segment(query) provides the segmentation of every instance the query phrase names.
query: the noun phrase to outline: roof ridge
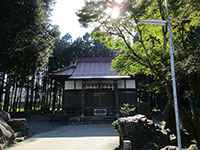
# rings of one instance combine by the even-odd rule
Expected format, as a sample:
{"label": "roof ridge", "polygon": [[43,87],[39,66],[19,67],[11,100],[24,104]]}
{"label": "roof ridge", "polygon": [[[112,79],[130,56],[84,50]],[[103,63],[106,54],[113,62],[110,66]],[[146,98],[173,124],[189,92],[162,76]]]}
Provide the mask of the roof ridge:
{"label": "roof ridge", "polygon": [[112,61],[112,57],[104,57],[100,56],[102,57],[82,57],[78,59],[78,62],[107,62],[111,63]]}

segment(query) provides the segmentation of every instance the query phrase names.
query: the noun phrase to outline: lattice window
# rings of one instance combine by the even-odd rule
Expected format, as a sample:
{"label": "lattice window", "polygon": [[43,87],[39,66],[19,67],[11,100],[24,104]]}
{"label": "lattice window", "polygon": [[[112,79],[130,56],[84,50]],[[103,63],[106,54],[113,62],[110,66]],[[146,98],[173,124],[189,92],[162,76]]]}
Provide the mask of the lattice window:
{"label": "lattice window", "polygon": [[83,81],[79,80],[75,82],[76,84],[76,89],[82,89],[82,82]]}
{"label": "lattice window", "polygon": [[118,88],[125,88],[125,80],[119,80],[117,81],[118,85]]}
{"label": "lattice window", "polygon": [[126,88],[132,89],[136,88],[135,81],[136,80],[126,80]]}
{"label": "lattice window", "polygon": [[107,80],[93,80],[85,82],[85,88],[88,89],[113,89],[113,81]]}
{"label": "lattice window", "polygon": [[65,89],[67,90],[76,88],[74,86],[74,81],[65,81]]}

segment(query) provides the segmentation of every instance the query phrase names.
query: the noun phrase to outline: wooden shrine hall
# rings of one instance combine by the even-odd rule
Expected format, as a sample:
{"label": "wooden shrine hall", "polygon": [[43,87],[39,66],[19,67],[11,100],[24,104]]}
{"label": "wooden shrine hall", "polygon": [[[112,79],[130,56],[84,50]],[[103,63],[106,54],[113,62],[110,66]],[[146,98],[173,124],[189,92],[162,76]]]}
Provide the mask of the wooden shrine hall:
{"label": "wooden shrine hall", "polygon": [[114,116],[118,114],[120,107],[123,103],[136,104],[136,83],[134,78],[130,76],[125,76],[121,75],[112,68],[112,57],[84,57],[86,58],[81,58],[75,63],[69,67],[61,71],[54,73],[54,76],[65,79],[63,81],[64,88],[63,103],[63,108],[66,113],[71,113],[76,115],[85,116]]}

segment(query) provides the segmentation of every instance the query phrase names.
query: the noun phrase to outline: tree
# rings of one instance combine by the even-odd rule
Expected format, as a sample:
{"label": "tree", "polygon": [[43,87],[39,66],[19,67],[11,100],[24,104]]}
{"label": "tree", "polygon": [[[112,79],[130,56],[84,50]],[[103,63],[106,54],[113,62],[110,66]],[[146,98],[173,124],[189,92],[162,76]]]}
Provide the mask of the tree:
{"label": "tree", "polygon": [[[9,0],[3,0],[0,9],[1,13],[0,18],[0,70],[3,74],[3,77],[1,78],[0,93],[1,102],[4,100],[2,95],[5,88],[5,98],[3,103],[4,105],[3,107],[6,112],[10,108],[14,109],[16,100],[16,91],[20,88],[25,88],[27,95],[26,104],[30,104],[30,108],[32,109],[32,104],[34,97],[35,87],[35,78],[39,71],[46,70],[46,66],[48,62],[49,57],[52,52],[54,45],[54,43],[58,37],[58,32],[57,28],[49,23],[49,16],[54,0],[30,0],[32,1],[22,0],[15,1]],[[11,89],[15,92],[10,93]],[[9,95],[14,93],[14,96]],[[13,101],[12,97],[14,97]]]}
{"label": "tree", "polygon": [[[177,16],[173,21],[173,27],[174,31],[177,31],[181,26],[188,29],[193,26],[198,26],[198,21],[192,16],[196,15],[199,16],[198,9],[195,4],[199,2],[193,2],[189,3],[188,1],[175,2],[174,0],[169,1],[168,12],[165,8],[164,1],[158,0],[148,1],[142,0],[144,1],[132,1],[122,9],[126,9],[118,20],[111,21],[111,17],[106,14],[107,8],[107,4],[103,3],[106,1],[90,1],[85,4],[87,5],[76,14],[80,17],[79,21],[86,26],[87,24],[98,20],[100,25],[97,27],[93,33],[93,36],[108,46],[116,49],[121,49],[120,55],[114,60],[113,64],[115,68],[125,74],[134,74],[141,73],[152,76],[154,77],[154,81],[158,81],[160,87],[155,89],[161,89],[165,88],[168,96],[170,99],[170,84],[169,51],[168,53],[169,46],[167,43],[167,26],[143,25],[138,23],[138,19],[146,19],[150,18],[167,20],[168,15],[173,16]],[[183,47],[180,47],[180,39],[185,36],[176,32],[175,36],[175,49],[183,49]],[[180,6],[188,5],[192,8],[190,10],[181,8]],[[107,1],[112,3],[114,1]],[[187,19],[184,15],[188,16]],[[179,33],[183,33],[183,31]]]}
{"label": "tree", "polygon": [[[105,1],[101,0],[99,1],[87,1],[86,6],[76,13],[78,14],[80,22],[85,26],[94,22],[98,22],[98,25],[92,34],[94,38],[99,40],[111,48],[120,49],[120,53],[117,58],[114,59],[112,66],[123,74],[135,75],[136,74],[143,74],[153,78],[153,86],[149,86],[149,89],[167,95],[168,103],[165,110],[166,114],[172,105],[170,66],[169,63],[169,49],[168,40],[167,25],[163,26],[148,25],[140,24],[138,20],[149,19],[160,19],[167,20],[169,15],[173,18],[172,23],[174,35],[174,41],[176,53],[175,53],[177,77],[178,92],[182,102],[186,101],[188,94],[191,102],[195,102],[195,107],[197,107],[197,103],[200,99],[199,90],[199,60],[199,46],[198,44],[200,40],[199,35],[199,20],[200,16],[199,9],[200,1],[183,0],[179,1],[175,0],[169,0],[167,10],[164,0],[154,0],[150,1],[144,0],[137,1],[133,0],[129,1],[124,1],[120,7],[122,13],[121,14],[118,19],[113,20],[107,12],[114,10],[116,5],[117,5],[114,0],[107,0]],[[112,6],[115,5],[113,8],[107,8]]]}
{"label": "tree", "polygon": [[[127,8],[128,13],[123,16],[116,21],[111,21],[111,18],[105,14],[106,9],[106,5],[101,1],[97,2],[102,4],[102,8],[98,6],[101,5],[96,2],[91,1],[87,3],[87,6],[78,12],[78,16],[80,17],[80,20],[84,25],[90,22],[91,17],[86,15],[91,14],[96,14],[93,16],[97,17],[93,20],[99,20],[100,27],[99,25],[93,33],[93,36],[97,39],[101,41],[108,46],[115,49],[120,49],[121,51],[120,55],[114,60],[114,67],[119,71],[125,74],[136,74],[141,72],[145,74],[154,76],[155,80],[160,80],[164,79],[165,83],[168,88],[168,80],[169,76],[167,68],[165,64],[168,65],[166,60],[168,56],[163,56],[166,52],[166,43],[163,39],[162,35],[166,36],[166,27],[162,27],[141,25],[137,23],[137,20],[143,17],[148,14],[147,8],[156,10],[159,7],[154,8],[156,2],[141,2],[141,4],[131,3]],[[158,10],[154,15],[158,18],[162,18]],[[98,7],[98,11],[93,12],[94,8],[91,7]],[[164,49],[162,53],[162,49]]]}
{"label": "tree", "polygon": [[48,1],[44,2],[40,0],[27,1],[23,0],[17,1],[11,1],[10,0],[3,2],[4,4],[1,8],[1,17],[0,15],[1,20],[0,31],[1,29],[0,37],[1,41],[0,48],[1,52],[0,53],[1,60],[0,64],[0,68],[5,71],[17,74],[25,73],[27,75],[33,72],[42,67],[47,63],[50,52],[54,44],[54,39],[56,35],[54,35],[54,27],[49,24],[48,21],[49,12],[50,5],[53,1]]}
{"label": "tree", "polygon": [[54,70],[60,69],[70,65],[70,62],[77,59],[81,57],[103,56],[111,56],[113,52],[113,50],[107,48],[106,46],[95,40],[87,33],[82,37],[80,37],[72,41],[72,37],[68,33],[61,38],[61,39],[56,42],[56,46],[55,46],[53,54],[50,60],[49,67],[51,71]]}
{"label": "tree", "polygon": [[62,37],[63,38],[57,40],[55,44],[55,48],[54,46],[53,52],[50,58],[49,62],[48,66],[49,64],[49,71],[53,71],[54,69],[54,71],[61,68],[68,66],[70,62],[71,58],[70,49],[71,49],[72,39],[71,35],[68,33],[66,34]]}

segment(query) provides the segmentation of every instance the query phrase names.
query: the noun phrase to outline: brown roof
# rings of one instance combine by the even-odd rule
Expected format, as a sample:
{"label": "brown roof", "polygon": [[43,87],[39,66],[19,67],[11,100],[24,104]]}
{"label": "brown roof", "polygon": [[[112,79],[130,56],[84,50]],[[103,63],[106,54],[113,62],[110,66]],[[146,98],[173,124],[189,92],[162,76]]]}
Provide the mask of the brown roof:
{"label": "brown roof", "polygon": [[70,67],[63,71],[55,73],[55,75],[64,75],[69,76],[70,79],[82,79],[99,78],[128,78],[131,76],[120,76],[120,74],[115,71],[112,67],[112,58],[110,57],[87,57],[85,58],[80,58],[77,63],[76,66]]}

